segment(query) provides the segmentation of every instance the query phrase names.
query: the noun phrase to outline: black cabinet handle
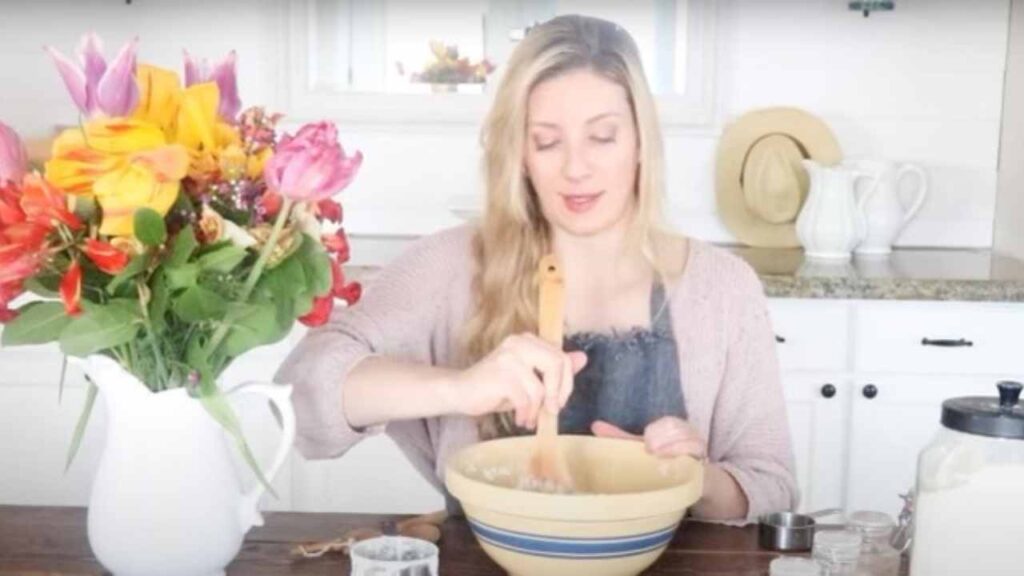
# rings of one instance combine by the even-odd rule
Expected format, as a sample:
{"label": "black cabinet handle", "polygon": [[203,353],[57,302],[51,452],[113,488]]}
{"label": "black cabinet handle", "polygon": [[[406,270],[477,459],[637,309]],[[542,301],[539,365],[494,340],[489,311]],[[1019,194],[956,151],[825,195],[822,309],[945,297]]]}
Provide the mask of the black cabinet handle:
{"label": "black cabinet handle", "polygon": [[962,338],[954,340],[952,339],[930,339],[926,337],[921,339],[921,344],[924,346],[951,347],[973,347],[973,341]]}
{"label": "black cabinet handle", "polygon": [[785,343],[786,341],[786,339],[785,338],[781,336],[776,334],[775,337],[775,341],[778,343]]}
{"label": "black cabinet handle", "polygon": [[878,390],[876,386],[872,384],[869,384],[863,387],[862,392],[863,396],[868,399],[874,399],[878,394]]}
{"label": "black cabinet handle", "polygon": [[826,398],[833,398],[837,392],[836,387],[832,384],[825,384],[821,389],[821,395]]}

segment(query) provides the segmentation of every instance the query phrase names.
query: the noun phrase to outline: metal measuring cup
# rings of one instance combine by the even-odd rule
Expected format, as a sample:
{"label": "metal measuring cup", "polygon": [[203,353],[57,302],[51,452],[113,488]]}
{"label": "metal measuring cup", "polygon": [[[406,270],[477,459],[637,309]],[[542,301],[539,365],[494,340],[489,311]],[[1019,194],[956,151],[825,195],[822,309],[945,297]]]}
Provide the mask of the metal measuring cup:
{"label": "metal measuring cup", "polygon": [[814,534],[817,529],[840,529],[843,525],[818,525],[814,518],[843,513],[843,509],[833,508],[806,514],[790,512],[778,512],[761,515],[759,519],[759,543],[762,548],[779,551],[807,551],[811,549],[813,542]]}

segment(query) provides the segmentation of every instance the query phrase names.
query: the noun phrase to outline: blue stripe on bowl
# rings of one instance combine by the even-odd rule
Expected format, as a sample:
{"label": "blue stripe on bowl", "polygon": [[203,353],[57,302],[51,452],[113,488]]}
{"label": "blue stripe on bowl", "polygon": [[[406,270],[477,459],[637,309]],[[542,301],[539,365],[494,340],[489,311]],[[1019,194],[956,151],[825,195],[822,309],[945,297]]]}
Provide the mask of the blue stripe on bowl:
{"label": "blue stripe on bowl", "polygon": [[530,534],[502,529],[474,520],[469,520],[471,528],[479,539],[490,544],[513,551],[530,555],[561,558],[592,559],[626,557],[648,552],[668,544],[678,527],[678,523],[659,531],[629,536],[609,538],[572,538]]}

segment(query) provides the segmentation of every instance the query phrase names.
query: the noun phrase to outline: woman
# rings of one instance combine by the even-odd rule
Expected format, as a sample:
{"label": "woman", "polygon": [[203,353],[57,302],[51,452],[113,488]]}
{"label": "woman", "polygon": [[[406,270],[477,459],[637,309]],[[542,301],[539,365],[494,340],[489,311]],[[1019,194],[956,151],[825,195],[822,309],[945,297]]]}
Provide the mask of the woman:
{"label": "woman", "polygon": [[[295,384],[294,400],[299,422],[297,449],[309,458],[338,457],[364,436],[387,431],[421,472],[440,489],[445,461],[459,448],[478,439],[534,429],[540,410],[558,411],[562,431],[640,439],[655,456],[686,454],[707,459],[703,498],[691,509],[696,517],[744,522],[764,512],[792,508],[796,499],[792,456],[772,334],[761,284],[746,263],[712,246],[666,232],[660,218],[663,189],[662,143],[653,101],[635,43],[623,29],[609,22],[582,16],[561,16],[532,29],[511,56],[483,131],[487,196],[485,216],[480,226],[457,228],[423,239],[379,274],[359,304],[337,314],[328,325],[309,334],[287,360],[276,379]],[[540,258],[550,251],[558,256],[566,283],[565,351],[535,337],[537,302],[534,274]]]}

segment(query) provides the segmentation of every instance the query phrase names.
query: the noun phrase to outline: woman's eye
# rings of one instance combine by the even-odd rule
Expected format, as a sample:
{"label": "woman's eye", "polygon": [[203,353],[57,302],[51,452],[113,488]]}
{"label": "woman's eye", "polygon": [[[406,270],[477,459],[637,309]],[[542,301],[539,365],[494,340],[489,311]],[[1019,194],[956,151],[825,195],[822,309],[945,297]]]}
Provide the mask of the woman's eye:
{"label": "woman's eye", "polygon": [[536,141],[535,144],[537,150],[540,151],[546,150],[551,148],[558,144],[558,140],[552,140],[550,141]]}
{"label": "woman's eye", "polygon": [[615,142],[615,138],[614,134],[609,136],[592,136],[591,139],[592,141],[603,144],[609,144]]}

